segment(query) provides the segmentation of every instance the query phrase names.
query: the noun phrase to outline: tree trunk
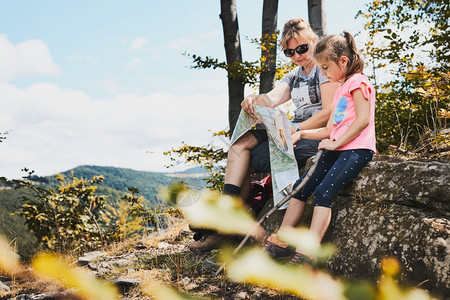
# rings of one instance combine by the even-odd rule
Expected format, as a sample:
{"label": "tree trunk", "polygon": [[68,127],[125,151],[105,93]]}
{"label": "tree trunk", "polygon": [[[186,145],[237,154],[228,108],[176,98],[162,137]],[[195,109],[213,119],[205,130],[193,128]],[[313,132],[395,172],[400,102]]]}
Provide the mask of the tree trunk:
{"label": "tree trunk", "polygon": [[326,35],[327,33],[326,25],[325,4],[325,0],[308,0],[308,16],[311,27],[316,33],[319,37],[320,38]]}
{"label": "tree trunk", "polygon": [[[227,63],[230,67],[233,64],[238,64],[242,63],[242,56],[239,32],[238,20],[235,0],[221,0],[221,12],[220,17],[222,21],[224,37],[224,43]],[[232,133],[241,109],[240,104],[244,98],[244,88],[245,84],[243,78],[238,76],[231,76],[229,69],[228,72],[228,84],[229,104],[228,113],[230,133]]]}
{"label": "tree trunk", "polygon": [[276,65],[277,44],[277,40],[275,36],[277,27],[278,0],[264,0],[262,19],[262,33],[261,56],[261,68],[259,94],[266,93],[273,89],[275,83]]}

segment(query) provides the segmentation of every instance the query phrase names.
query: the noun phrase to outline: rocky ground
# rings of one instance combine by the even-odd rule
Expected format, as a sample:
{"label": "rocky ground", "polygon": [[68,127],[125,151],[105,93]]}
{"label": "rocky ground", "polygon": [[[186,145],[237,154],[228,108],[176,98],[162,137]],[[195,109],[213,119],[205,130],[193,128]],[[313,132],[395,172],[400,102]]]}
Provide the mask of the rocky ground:
{"label": "rocky ground", "polygon": [[[188,246],[193,234],[185,224],[179,224],[176,229],[153,235],[132,243],[126,242],[88,253],[74,261],[75,264],[92,273],[98,278],[115,284],[120,292],[120,299],[153,299],[146,291],[148,287],[161,284],[169,286],[182,293],[201,299],[300,299],[295,297],[262,287],[232,282],[223,275],[214,275],[219,267],[217,258],[219,254],[218,250],[207,253],[195,253],[189,250]],[[0,277],[0,299],[34,300],[53,299],[79,299],[73,291],[63,289],[57,284],[36,279],[23,279],[17,278]]]}

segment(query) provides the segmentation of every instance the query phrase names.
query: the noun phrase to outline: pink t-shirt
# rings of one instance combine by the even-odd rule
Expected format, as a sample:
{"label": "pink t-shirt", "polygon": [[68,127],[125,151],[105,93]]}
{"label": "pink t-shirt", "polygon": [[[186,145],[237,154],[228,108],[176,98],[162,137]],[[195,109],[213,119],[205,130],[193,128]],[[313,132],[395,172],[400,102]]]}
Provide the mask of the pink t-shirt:
{"label": "pink t-shirt", "polygon": [[375,125],[375,91],[373,86],[366,76],[360,73],[358,73],[353,75],[340,86],[335,95],[333,101],[333,107],[335,108],[332,123],[332,130],[330,134],[330,139],[338,140],[349,127],[356,118],[356,114],[352,90],[361,89],[363,95],[370,103],[370,120],[368,125],[361,133],[348,143],[337,150],[364,149],[368,149],[376,152]]}

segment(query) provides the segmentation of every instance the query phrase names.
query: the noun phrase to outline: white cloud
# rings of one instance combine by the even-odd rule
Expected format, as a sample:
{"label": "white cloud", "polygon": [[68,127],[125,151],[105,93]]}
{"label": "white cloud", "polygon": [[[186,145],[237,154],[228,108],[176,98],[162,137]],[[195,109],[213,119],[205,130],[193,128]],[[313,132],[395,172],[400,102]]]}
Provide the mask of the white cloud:
{"label": "white cloud", "polygon": [[140,37],[132,40],[131,43],[130,50],[133,51],[138,50],[142,48],[146,45],[150,43],[149,42],[145,37]]}
{"label": "white cloud", "polygon": [[182,141],[194,145],[205,145],[213,139],[210,130],[216,131],[225,129],[227,124],[227,95],[223,94],[212,97],[204,94],[177,97],[169,93],[160,93],[141,96],[126,94],[107,99],[95,99],[77,90],[61,88],[53,84],[37,83],[25,89],[20,89],[9,83],[0,83],[0,107],[4,108],[0,124],[2,131],[11,130],[0,146],[2,150],[0,161],[2,168],[1,176],[16,178],[22,176],[20,169],[26,167],[35,170],[38,175],[48,175],[67,170],[81,164],[90,164],[123,167],[151,171],[164,171],[170,159],[162,156],[162,152],[181,145]]}
{"label": "white cloud", "polygon": [[55,75],[60,72],[60,68],[51,58],[47,45],[42,40],[30,40],[14,45],[8,40],[5,34],[0,34],[0,56],[4,59],[0,59],[0,82],[7,82],[17,78],[36,75]]}
{"label": "white cloud", "polygon": [[104,79],[98,82],[97,81],[97,85],[102,87],[108,91],[112,93],[116,93],[122,90],[122,86],[114,80],[110,79]]}

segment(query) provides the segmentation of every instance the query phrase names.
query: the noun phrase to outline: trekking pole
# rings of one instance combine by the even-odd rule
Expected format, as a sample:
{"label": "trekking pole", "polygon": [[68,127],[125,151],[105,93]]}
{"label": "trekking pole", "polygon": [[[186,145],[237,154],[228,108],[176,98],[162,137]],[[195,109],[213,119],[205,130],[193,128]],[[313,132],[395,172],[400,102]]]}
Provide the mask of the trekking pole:
{"label": "trekking pole", "polygon": [[[312,165],[309,169],[302,182],[293,190],[288,194],[278,203],[271,209],[261,217],[255,225],[254,228],[255,230],[257,228],[276,211],[288,201],[304,187],[309,180],[316,168],[318,163],[319,159],[323,152],[322,149],[317,152],[312,161]],[[253,230],[248,233],[234,251],[233,254],[234,255],[243,247],[250,237]],[[226,262],[225,261],[220,267],[215,274],[217,277],[226,266]]]}

